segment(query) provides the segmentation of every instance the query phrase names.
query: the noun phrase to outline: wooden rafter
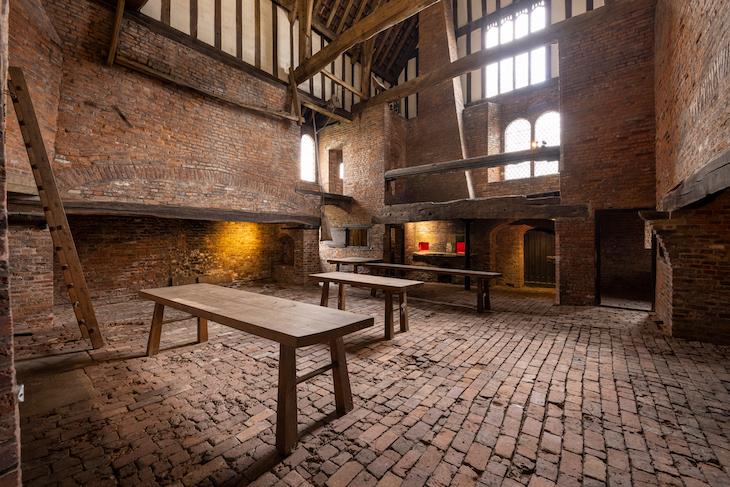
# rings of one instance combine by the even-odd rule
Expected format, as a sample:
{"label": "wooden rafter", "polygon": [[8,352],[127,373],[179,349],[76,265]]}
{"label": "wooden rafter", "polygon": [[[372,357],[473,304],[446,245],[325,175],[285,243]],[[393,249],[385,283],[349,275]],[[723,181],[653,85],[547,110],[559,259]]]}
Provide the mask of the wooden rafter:
{"label": "wooden rafter", "polygon": [[358,43],[368,39],[380,32],[406,19],[437,2],[439,0],[400,0],[387,3],[357,24],[346,30],[336,39],[323,49],[300,65],[295,72],[295,79],[300,83],[311,78],[343,53]]}
{"label": "wooden rafter", "polygon": [[[386,74],[390,72],[392,67],[394,63],[398,57],[397,54],[402,52],[402,50],[413,30],[418,23],[418,19],[414,16],[415,17],[411,18],[408,25],[405,29],[398,44],[393,52],[385,70]],[[404,52],[403,56],[407,58],[406,54]]]}
{"label": "wooden rafter", "polygon": [[312,28],[313,8],[314,0],[299,0],[297,4],[299,8],[299,59],[300,64],[310,57],[311,49]]}
{"label": "wooden rafter", "polygon": [[371,78],[371,72],[375,37],[374,37],[362,43],[361,70],[361,87],[363,94],[368,96],[360,97],[364,100],[368,99],[371,91],[370,89],[371,83],[370,76]]}
{"label": "wooden rafter", "polygon": [[347,2],[342,18],[341,17],[340,21],[336,30],[336,34],[339,36],[347,23],[347,18],[351,8],[354,1],[355,0],[348,0],[348,4]]}
{"label": "wooden rafter", "polygon": [[327,28],[332,29],[332,24],[338,8],[339,8],[341,1],[342,0],[333,0],[333,2],[331,10],[326,23]]}
{"label": "wooden rafter", "polygon": [[400,24],[392,27],[384,33],[382,41],[378,46],[374,54],[373,59],[376,63],[380,59],[381,55],[386,56],[394,44],[398,37],[398,33],[400,30]]}
{"label": "wooden rafter", "polygon": [[125,6],[125,0],[118,0],[115,15],[112,34],[112,38],[107,60],[107,65],[112,66],[115,58],[117,49],[120,32]]}
{"label": "wooden rafter", "polygon": [[387,90],[365,101],[354,105],[353,112],[357,112],[376,105],[395,101],[466,73],[480,68],[492,62],[507,58],[556,41],[562,36],[592,28],[595,25],[609,22],[621,16],[640,10],[654,6],[658,0],[634,0],[609,4],[603,7],[549,26],[538,32],[506,44],[479,51],[442,66],[431,72],[420,76]]}
{"label": "wooden rafter", "polygon": [[361,98],[365,98],[364,93],[342,80],[325,70],[322,70],[321,73],[339,85]]}

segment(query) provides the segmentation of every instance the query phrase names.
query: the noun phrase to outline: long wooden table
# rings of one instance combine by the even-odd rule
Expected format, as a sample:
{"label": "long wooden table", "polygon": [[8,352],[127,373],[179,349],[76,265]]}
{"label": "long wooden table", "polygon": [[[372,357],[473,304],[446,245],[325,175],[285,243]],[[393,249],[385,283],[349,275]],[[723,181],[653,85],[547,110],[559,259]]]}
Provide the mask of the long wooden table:
{"label": "long wooden table", "polygon": [[376,258],[360,257],[349,257],[333,258],[326,260],[330,264],[336,264],[336,271],[340,271],[341,265],[352,265],[355,273],[359,272],[358,271],[358,267],[366,263],[382,262],[382,259]]}
{"label": "long wooden table", "polygon": [[323,283],[322,289],[321,306],[327,307],[329,298],[329,282],[339,284],[338,295],[338,309],[345,310],[345,285],[349,284],[358,287],[365,287],[375,290],[383,290],[385,295],[385,339],[392,339],[394,335],[393,310],[393,293],[399,293],[399,302],[400,328],[402,332],[408,331],[407,296],[407,289],[424,285],[421,281],[392,278],[372,275],[337,272],[310,274],[309,278]]}
{"label": "long wooden table", "polygon": [[411,271],[428,272],[438,274],[444,274],[468,277],[475,277],[477,280],[477,312],[482,313],[486,310],[490,310],[491,306],[489,292],[489,280],[493,278],[501,277],[502,273],[464,269],[459,269],[411,265],[384,263],[363,263],[362,265],[374,270],[379,269],[390,270]]}
{"label": "long wooden table", "polygon": [[[146,355],[156,355],[159,351],[165,305],[198,316],[198,341],[207,341],[207,320],[214,321],[248,333],[278,342],[280,346],[276,441],[276,449],[283,454],[289,454],[298,440],[297,419],[297,384],[332,369],[336,410],[343,413],[354,409],[342,336],[374,325],[372,317],[264,295],[208,284],[192,284],[139,291],[140,297],[154,301],[155,305]],[[296,377],[296,348],[327,342],[330,348],[332,364],[300,377]]]}

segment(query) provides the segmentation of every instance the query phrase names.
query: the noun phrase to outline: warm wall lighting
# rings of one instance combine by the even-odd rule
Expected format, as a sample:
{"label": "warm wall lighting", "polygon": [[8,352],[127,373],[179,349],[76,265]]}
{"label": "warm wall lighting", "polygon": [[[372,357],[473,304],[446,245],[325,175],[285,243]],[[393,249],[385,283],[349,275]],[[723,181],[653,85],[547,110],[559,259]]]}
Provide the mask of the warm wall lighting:
{"label": "warm wall lighting", "polygon": [[531,144],[532,149],[534,149],[538,148],[538,142],[536,141],[532,141]]}

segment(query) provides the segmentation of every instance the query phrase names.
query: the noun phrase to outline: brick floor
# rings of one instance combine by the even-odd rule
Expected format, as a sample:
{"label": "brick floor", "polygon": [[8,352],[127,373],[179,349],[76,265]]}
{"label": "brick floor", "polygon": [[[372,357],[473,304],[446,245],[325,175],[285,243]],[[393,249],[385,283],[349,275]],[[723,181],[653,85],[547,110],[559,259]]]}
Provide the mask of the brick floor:
{"label": "brick floor", "polygon": [[[96,391],[92,398],[29,417],[21,409],[22,465],[25,485],[328,486],[491,485],[730,485],[730,348],[664,337],[647,312],[590,307],[555,306],[552,293],[494,290],[491,312],[476,314],[474,295],[451,285],[431,284],[409,296],[410,331],[387,341],[383,339],[383,298],[372,298],[366,289],[348,289],[348,310],[375,316],[375,327],[345,337],[355,408],[350,414],[335,418],[331,376],[320,376],[298,387],[300,444],[285,460],[274,455],[278,344],[211,323],[208,343],[195,344],[196,330],[194,320],[164,325],[160,355],[144,357],[152,305],[142,301],[96,307],[108,345],[97,352],[77,337],[70,311],[59,307],[53,330],[29,329],[34,335],[16,337],[16,360],[20,380],[81,369]],[[285,288],[268,285],[248,289],[318,305],[320,288],[313,285]],[[313,346],[297,352],[300,374],[317,369],[330,360],[325,346]]]}

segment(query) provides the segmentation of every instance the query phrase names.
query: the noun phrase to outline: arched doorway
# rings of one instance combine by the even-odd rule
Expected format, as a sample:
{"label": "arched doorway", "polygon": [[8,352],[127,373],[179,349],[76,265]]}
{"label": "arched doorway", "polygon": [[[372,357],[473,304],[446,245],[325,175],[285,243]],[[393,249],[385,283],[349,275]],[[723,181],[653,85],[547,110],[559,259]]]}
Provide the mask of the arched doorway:
{"label": "arched doorway", "polygon": [[547,286],[551,287],[555,285],[555,235],[552,231],[541,229],[532,229],[524,233],[524,281],[527,286]]}

